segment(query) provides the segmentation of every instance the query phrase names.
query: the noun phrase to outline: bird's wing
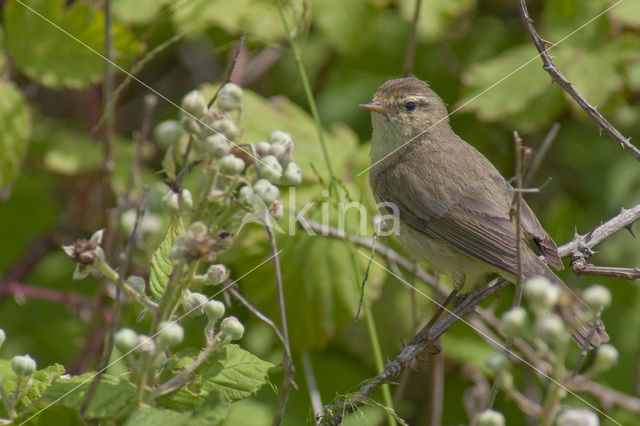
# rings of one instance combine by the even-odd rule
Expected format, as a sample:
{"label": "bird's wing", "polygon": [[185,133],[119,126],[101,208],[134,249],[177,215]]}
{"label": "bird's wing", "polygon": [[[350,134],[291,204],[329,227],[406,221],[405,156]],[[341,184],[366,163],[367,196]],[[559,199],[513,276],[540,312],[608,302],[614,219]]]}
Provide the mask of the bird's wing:
{"label": "bird's wing", "polygon": [[479,187],[470,186],[456,195],[451,193],[436,195],[428,190],[431,186],[425,176],[414,172],[408,167],[392,167],[378,173],[373,184],[380,200],[395,203],[399,210],[401,220],[416,230],[441,241],[469,255],[510,273],[516,273],[517,268],[515,227],[510,219],[508,208],[485,195],[486,191]]}
{"label": "bird's wing", "polygon": [[564,269],[561,258],[560,258],[557,246],[549,234],[544,229],[533,212],[527,204],[523,202],[522,205],[523,207],[521,212],[522,226],[527,233],[535,242],[540,249],[542,253],[552,267],[558,270]]}

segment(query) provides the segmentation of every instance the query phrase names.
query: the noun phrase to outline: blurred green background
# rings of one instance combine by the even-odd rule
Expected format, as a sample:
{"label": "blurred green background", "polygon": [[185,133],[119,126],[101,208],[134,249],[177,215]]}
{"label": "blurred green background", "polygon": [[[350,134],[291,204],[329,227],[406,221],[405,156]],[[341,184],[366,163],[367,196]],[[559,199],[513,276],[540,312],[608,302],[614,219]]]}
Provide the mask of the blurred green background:
{"label": "blurred green background", "polygon": [[[0,286],[0,325],[9,336],[0,353],[4,359],[27,351],[43,366],[59,362],[75,373],[91,368],[107,312],[18,294],[8,286],[12,283],[100,298],[97,281],[70,281],[74,266],[57,246],[89,234],[104,224],[98,188],[102,129],[94,130],[102,114],[104,61],[87,47],[103,53],[103,1],[32,0],[26,3],[50,22],[12,0],[2,2],[0,109]],[[519,18],[516,0],[424,0],[418,27],[418,42],[413,73],[430,84],[455,113],[450,122],[457,133],[484,153],[507,178],[513,174],[512,131],[517,130],[527,146],[538,147],[554,121],[562,126],[533,183],[543,188],[526,199],[559,246],[629,206],[640,203],[640,169],[637,161],[618,147],[545,73]],[[115,168],[113,187],[116,196],[126,190],[134,133],[142,124],[144,99],[150,87],[162,95],[152,121],[177,117],[176,105],[184,93],[205,83],[220,83],[242,32],[247,34],[232,80],[246,89],[243,142],[255,142],[277,128],[292,133],[296,144],[296,160],[305,171],[305,183],[296,193],[297,206],[308,200],[321,201],[328,177],[293,56],[287,44],[275,3],[267,0],[113,0],[114,40],[118,83],[145,58],[135,80],[121,92],[116,108]],[[311,0],[285,2],[286,16],[301,46],[303,59],[328,137],[332,162],[350,200],[372,203],[365,175],[357,176],[368,165],[369,114],[358,108],[387,79],[401,76],[414,5],[414,0]],[[284,424],[301,425],[313,418],[300,356],[309,356],[323,401],[357,389],[358,382],[376,374],[363,321],[353,322],[359,293],[344,244],[334,239],[279,236],[298,388],[292,393]],[[552,0],[527,2],[539,34],[558,45],[551,50],[557,64],[576,88],[632,142],[640,140],[640,1],[626,0],[570,37],[564,38],[614,3],[606,0]],[[640,394],[640,296],[637,283],[619,279],[578,277],[568,269],[559,274],[571,286],[581,288],[600,281],[613,291],[613,304],[602,316],[621,358],[618,364],[598,381],[631,396]],[[466,364],[484,372],[484,360],[492,348],[463,324],[455,326],[443,339],[445,370],[443,424],[469,423],[462,401],[474,382],[463,372]],[[411,296],[399,281],[375,266],[368,286],[385,358],[392,358],[412,335]],[[426,358],[411,375],[397,412],[412,425],[428,425],[427,393],[430,363]],[[267,386],[256,397],[234,404],[227,425],[270,425],[278,396]],[[257,228],[245,231],[225,260],[238,278],[268,254],[265,234]],[[595,265],[640,266],[639,242],[623,230],[596,247]],[[242,346],[263,358],[279,364],[282,351],[270,330],[237,305],[230,310],[245,321],[248,330]],[[270,265],[240,281],[240,289],[265,313],[278,320]],[[146,184],[159,182],[160,158],[151,142],[143,173]],[[377,424],[384,416],[383,410],[369,406],[349,419],[350,424]],[[514,425],[525,420],[508,398],[499,394],[496,405]],[[639,417],[614,406],[608,414],[625,424],[638,424]],[[427,300],[417,300],[419,322],[424,322],[433,308]],[[126,309],[122,323],[145,329],[135,322],[136,307]],[[511,304],[510,288],[500,296],[495,309],[502,310]],[[537,382],[536,376],[522,366],[521,383]],[[194,326],[187,343],[198,344],[200,326]],[[145,255],[140,252],[137,266],[144,275]],[[278,386],[282,378],[276,370],[271,381]],[[580,407],[579,400],[568,398],[567,403]],[[401,250],[393,239],[382,241]],[[319,207],[310,214],[319,218]]]}

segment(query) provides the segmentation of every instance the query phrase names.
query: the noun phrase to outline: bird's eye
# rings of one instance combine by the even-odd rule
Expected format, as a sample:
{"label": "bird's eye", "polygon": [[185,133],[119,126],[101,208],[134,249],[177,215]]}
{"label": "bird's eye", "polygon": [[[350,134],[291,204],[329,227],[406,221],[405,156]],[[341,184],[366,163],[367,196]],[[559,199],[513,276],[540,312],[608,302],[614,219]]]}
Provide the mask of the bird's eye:
{"label": "bird's eye", "polygon": [[415,110],[416,108],[416,103],[412,101],[409,101],[405,103],[405,109],[409,112],[411,112]]}

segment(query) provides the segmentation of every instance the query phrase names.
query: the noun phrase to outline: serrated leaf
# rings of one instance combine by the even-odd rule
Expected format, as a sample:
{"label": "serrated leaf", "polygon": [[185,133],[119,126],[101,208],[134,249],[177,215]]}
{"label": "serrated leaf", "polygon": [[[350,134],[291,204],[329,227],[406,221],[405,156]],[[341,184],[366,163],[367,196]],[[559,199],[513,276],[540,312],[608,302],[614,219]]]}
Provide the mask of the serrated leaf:
{"label": "serrated leaf", "polygon": [[[487,120],[500,120],[523,111],[533,99],[551,88],[550,77],[542,70],[541,61],[537,57],[537,52],[532,45],[528,44],[510,49],[487,61],[474,65],[465,73],[463,80],[469,90],[462,99],[458,101],[458,106],[469,102],[463,109],[476,111],[481,118]],[[490,87],[505,77],[506,78],[495,86]]]}
{"label": "serrated leaf", "polygon": [[[475,8],[476,0],[448,0],[433,2],[427,6],[423,4],[420,11],[420,15],[418,23],[418,32],[419,36],[427,39],[433,39],[443,35],[459,17]],[[399,3],[400,15],[408,21],[413,21],[416,0],[401,0]]]}
{"label": "serrated leaf", "polygon": [[[224,401],[233,401],[242,399],[255,394],[268,380],[267,371],[272,368],[273,364],[263,360],[236,345],[228,344],[219,352],[210,357],[209,361],[197,368],[192,382],[187,387],[183,387],[173,393],[157,399],[163,406],[183,410],[189,409],[200,403],[202,397],[207,395],[218,396]],[[193,348],[189,348],[174,355],[167,366],[161,380],[165,381],[191,363],[197,355],[198,351]]]}
{"label": "serrated leaf", "polygon": [[[96,52],[102,54],[104,50],[104,15],[101,9],[85,2],[75,2],[67,7],[64,0],[33,0],[28,3],[28,7],[17,2],[9,2],[4,9],[5,17],[7,49],[14,59],[17,66],[23,73],[45,86],[53,88],[69,87],[74,88],[83,88],[99,80],[104,73],[104,61]],[[142,47],[122,25],[115,23],[113,27],[113,42],[116,61],[121,67],[141,53]]]}
{"label": "serrated leaf", "polygon": [[31,115],[21,93],[12,82],[0,82],[0,153],[0,192],[9,188],[17,177],[19,173],[20,165],[28,146],[28,141],[31,129]]}
{"label": "serrated leaf", "polygon": [[[45,368],[35,371],[32,377],[32,383],[27,393],[22,398],[18,407],[25,407],[31,405],[33,401],[39,399],[42,395],[51,385],[58,378],[64,373],[64,367],[58,364],[54,364]],[[16,386],[16,377],[11,365],[11,360],[6,360],[2,359],[0,362],[0,380],[8,394],[12,394]],[[21,386],[24,386],[24,378]]]}
{"label": "serrated leaf", "polygon": [[636,27],[636,28],[640,27],[640,2],[636,1],[623,1],[618,5],[611,10],[611,17],[616,20],[620,21],[626,25]]}
{"label": "serrated leaf", "polygon": [[[178,33],[192,34],[210,27],[220,27],[229,32],[236,33],[247,32],[251,36],[263,41],[269,40],[277,41],[284,35],[277,7],[272,0],[237,0],[233,1],[221,0],[191,0],[187,2],[172,2],[170,7],[173,23],[176,27]],[[290,26],[294,21],[294,14],[286,7],[286,13]]]}
{"label": "serrated leaf", "polygon": [[121,22],[140,25],[147,24],[157,18],[163,6],[169,2],[169,0],[138,0],[134,1],[128,0],[114,0],[112,5],[113,9],[113,13]]}
{"label": "serrated leaf", "polygon": [[[611,95],[621,89],[623,84],[623,79],[617,68],[617,62],[622,58],[616,50],[601,49],[596,51],[592,51],[562,46],[555,51],[557,65],[565,74],[569,80],[592,106],[603,108]],[[577,110],[582,109],[576,102],[571,99],[569,104]],[[568,99],[570,95],[565,95]]]}
{"label": "serrated leaf", "polygon": [[149,276],[149,293],[154,300],[159,301],[164,293],[166,289],[171,273],[173,269],[173,265],[169,257],[169,253],[177,236],[184,232],[184,226],[181,218],[174,216],[171,220],[165,237],[153,254],[151,260]]}
{"label": "serrated leaf", "polygon": [[[113,419],[124,416],[129,412],[133,410],[136,391],[136,386],[124,378],[107,374],[103,374],[97,390],[85,414],[85,418],[96,419]],[[94,373],[90,372],[82,375],[57,380],[42,396],[42,400],[56,401],[56,404],[75,409],[80,409],[85,399],[86,394],[91,384]]]}
{"label": "serrated leaf", "polygon": [[199,403],[194,409],[182,412],[164,408],[156,407],[144,407],[137,410],[130,416],[124,424],[126,426],[213,426],[221,424],[227,416],[230,404],[228,402],[222,401],[215,395],[198,398]]}

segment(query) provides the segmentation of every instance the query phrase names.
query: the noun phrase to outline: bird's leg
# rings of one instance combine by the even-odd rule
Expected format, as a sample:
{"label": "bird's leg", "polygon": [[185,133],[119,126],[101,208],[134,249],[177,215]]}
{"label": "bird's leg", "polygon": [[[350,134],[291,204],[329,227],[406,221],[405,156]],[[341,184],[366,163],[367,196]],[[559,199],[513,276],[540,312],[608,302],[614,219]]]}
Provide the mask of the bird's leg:
{"label": "bird's leg", "polygon": [[[425,341],[429,340],[429,331],[433,325],[437,322],[442,314],[446,308],[457,295],[459,290],[455,289],[448,295],[443,303],[439,305],[438,309],[430,320],[410,342],[409,344],[415,344],[421,341]],[[435,349],[437,354],[440,350],[439,346],[436,341],[432,342]]]}

